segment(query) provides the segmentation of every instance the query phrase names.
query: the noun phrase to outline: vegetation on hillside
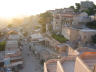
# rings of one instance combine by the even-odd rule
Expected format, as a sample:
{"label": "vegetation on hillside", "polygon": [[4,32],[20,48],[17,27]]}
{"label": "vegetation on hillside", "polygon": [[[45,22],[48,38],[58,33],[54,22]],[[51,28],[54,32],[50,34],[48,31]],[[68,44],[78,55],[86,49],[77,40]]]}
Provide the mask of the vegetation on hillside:
{"label": "vegetation on hillside", "polygon": [[41,24],[42,30],[42,32],[46,32],[46,23],[49,23],[50,22],[52,18],[52,14],[49,12],[44,12],[46,13],[41,13],[39,17],[41,18],[38,20],[39,25],[40,24]]}
{"label": "vegetation on hillside", "polygon": [[[85,12],[89,15],[93,15],[96,11],[93,9],[96,9],[96,5],[94,3],[94,8],[89,8],[85,10],[82,10],[82,12]],[[75,13],[79,12],[80,7],[80,3],[75,3],[76,8],[73,6],[68,7],[71,8],[73,9]]]}
{"label": "vegetation on hillside", "polygon": [[82,11],[82,12],[86,12],[88,15],[92,15],[96,13],[95,12],[94,8],[89,8],[87,9]]}
{"label": "vegetation on hillside", "polygon": [[92,29],[96,29],[96,21],[92,22],[85,23],[87,24],[86,25],[87,27]]}
{"label": "vegetation on hillside", "polygon": [[67,39],[62,35],[60,35],[52,34],[52,37],[58,41],[62,43],[66,42],[67,41],[69,40]]}
{"label": "vegetation on hillside", "polygon": [[35,29],[39,29],[40,27],[41,26],[36,26]]}
{"label": "vegetation on hillside", "polygon": [[23,35],[26,37],[28,34],[28,32],[24,32]]}
{"label": "vegetation on hillside", "polygon": [[95,44],[96,42],[96,33],[93,37],[92,35],[92,40]]}
{"label": "vegetation on hillside", "polygon": [[3,40],[0,44],[0,51],[4,51],[5,50],[6,42],[4,41]]}
{"label": "vegetation on hillside", "polygon": [[12,24],[8,24],[7,27],[8,28],[12,27]]}

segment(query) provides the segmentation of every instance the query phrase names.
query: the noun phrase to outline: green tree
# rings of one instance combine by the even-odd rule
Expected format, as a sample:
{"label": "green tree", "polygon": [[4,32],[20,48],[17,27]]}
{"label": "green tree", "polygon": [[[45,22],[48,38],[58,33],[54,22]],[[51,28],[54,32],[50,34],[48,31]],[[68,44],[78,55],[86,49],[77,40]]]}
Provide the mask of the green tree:
{"label": "green tree", "polygon": [[74,12],[77,13],[77,9],[74,9]]}
{"label": "green tree", "polygon": [[95,44],[96,43],[96,34],[92,36],[92,40]]}
{"label": "green tree", "polygon": [[28,32],[23,33],[24,36],[26,37],[28,34]]}
{"label": "green tree", "polygon": [[96,10],[96,5],[94,3],[94,7]]}
{"label": "green tree", "polygon": [[41,26],[36,26],[35,29],[39,29],[40,27]]}
{"label": "green tree", "polygon": [[75,3],[77,11],[78,10],[80,9],[80,3]]}
{"label": "green tree", "polygon": [[83,11],[85,12],[89,15],[92,13],[87,9]]}
{"label": "green tree", "polygon": [[91,15],[95,14],[95,10],[93,8],[89,8],[85,10],[82,11],[85,12],[89,15]]}
{"label": "green tree", "polygon": [[0,51],[4,51],[6,46],[6,42],[4,41],[3,40],[0,44]]}
{"label": "green tree", "polygon": [[76,8],[73,6],[68,7],[71,8],[74,10]]}
{"label": "green tree", "polygon": [[7,26],[8,28],[12,27],[12,24],[8,24]]}
{"label": "green tree", "polygon": [[87,21],[86,26],[93,29],[96,29],[96,21],[92,21],[94,22],[88,22]]}
{"label": "green tree", "polygon": [[39,17],[41,18],[38,20],[39,25],[40,23],[41,25],[43,33],[44,32],[46,32],[46,23],[49,23],[52,19],[52,14],[49,12],[44,12],[46,13],[41,13]]}

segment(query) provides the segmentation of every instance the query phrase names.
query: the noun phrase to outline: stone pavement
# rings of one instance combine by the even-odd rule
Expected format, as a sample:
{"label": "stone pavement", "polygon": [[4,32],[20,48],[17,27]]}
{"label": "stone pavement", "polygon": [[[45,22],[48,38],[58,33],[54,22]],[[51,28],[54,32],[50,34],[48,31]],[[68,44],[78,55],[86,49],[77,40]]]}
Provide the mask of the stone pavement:
{"label": "stone pavement", "polygon": [[[40,68],[42,68],[41,64],[40,66],[40,61],[29,49],[29,44],[25,45],[24,43],[26,42],[23,42],[23,50],[21,51],[23,59],[23,63],[24,65],[23,69],[22,69],[18,72],[41,72]],[[29,57],[28,55],[29,53]]]}

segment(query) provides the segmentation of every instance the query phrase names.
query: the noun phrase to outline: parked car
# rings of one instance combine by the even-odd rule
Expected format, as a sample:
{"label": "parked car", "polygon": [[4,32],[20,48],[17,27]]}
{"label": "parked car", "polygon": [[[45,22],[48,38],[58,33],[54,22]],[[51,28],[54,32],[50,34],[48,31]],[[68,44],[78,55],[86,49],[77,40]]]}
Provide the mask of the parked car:
{"label": "parked car", "polygon": [[21,46],[23,46],[23,43],[21,41]]}
{"label": "parked car", "polygon": [[23,69],[23,65],[21,64],[19,64],[18,67],[19,69]]}
{"label": "parked car", "polygon": [[9,68],[4,69],[7,71],[5,72],[11,72],[13,71]]}
{"label": "parked car", "polygon": [[21,45],[20,48],[21,51],[23,49]]}
{"label": "parked car", "polygon": [[24,43],[27,44],[27,42]]}
{"label": "parked car", "polygon": [[4,66],[3,65],[3,63],[0,63],[0,67]]}
{"label": "parked car", "polygon": [[19,70],[18,66],[14,66],[16,67],[13,67],[13,71],[16,72],[20,71]]}

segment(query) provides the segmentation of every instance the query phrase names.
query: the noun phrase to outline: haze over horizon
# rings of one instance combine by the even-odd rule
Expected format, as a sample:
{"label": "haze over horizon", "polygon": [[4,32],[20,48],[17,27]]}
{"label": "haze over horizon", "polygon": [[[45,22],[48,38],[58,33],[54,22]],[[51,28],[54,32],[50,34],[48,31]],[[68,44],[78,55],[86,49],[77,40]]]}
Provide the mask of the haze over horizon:
{"label": "haze over horizon", "polygon": [[[57,8],[61,8],[68,7],[72,5],[76,6],[75,5],[75,3],[80,3],[80,1],[87,1],[85,0],[77,0],[79,1],[76,0],[72,1],[68,0],[64,1],[65,0],[0,0],[0,17],[6,18],[10,19],[8,18],[17,18],[15,17],[19,18],[20,15],[26,15],[27,16],[39,14],[45,12],[47,10],[53,10]],[[92,0],[95,4],[96,4],[96,0]]]}
{"label": "haze over horizon", "polygon": [[[74,7],[75,5],[75,3],[80,3],[80,1],[87,1],[85,0],[77,0],[79,1],[76,0],[72,1],[68,0],[64,1],[65,0],[0,0],[0,25],[3,24],[7,23],[6,22],[10,23],[11,22],[13,18],[18,18],[18,19],[26,17],[33,15],[39,14],[45,12],[47,11],[45,10],[55,10],[57,7],[57,9],[60,8],[64,8],[65,6],[65,8],[73,5]],[[95,4],[96,4],[96,0],[92,0]]]}

